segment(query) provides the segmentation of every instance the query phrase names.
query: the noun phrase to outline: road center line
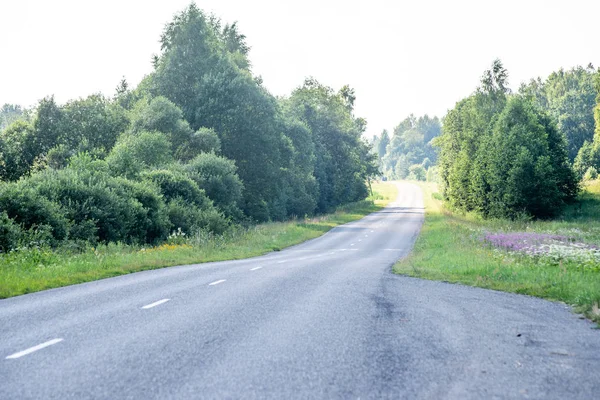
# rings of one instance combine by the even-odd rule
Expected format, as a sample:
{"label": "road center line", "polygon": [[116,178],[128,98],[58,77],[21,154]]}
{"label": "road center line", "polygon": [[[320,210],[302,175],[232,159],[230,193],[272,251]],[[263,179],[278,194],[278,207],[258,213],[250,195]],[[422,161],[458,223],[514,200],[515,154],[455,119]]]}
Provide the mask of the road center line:
{"label": "road center line", "polygon": [[285,261],[281,261],[277,262],[277,264],[281,264],[287,262]]}
{"label": "road center line", "polygon": [[13,354],[6,357],[6,359],[16,359],[47,347],[58,343],[64,340],[61,338],[57,338],[46,342],[19,352]]}
{"label": "road center line", "polygon": [[264,268],[262,267],[258,266],[260,267],[255,267],[250,269],[250,271],[253,271],[258,270]]}
{"label": "road center line", "polygon": [[218,280],[209,284],[209,286],[217,285],[226,281],[227,280],[221,279],[223,280]]}
{"label": "road center line", "polygon": [[149,309],[165,303],[169,301],[171,299],[163,299],[158,301],[157,301],[153,303],[146,305],[140,308],[145,309]]}

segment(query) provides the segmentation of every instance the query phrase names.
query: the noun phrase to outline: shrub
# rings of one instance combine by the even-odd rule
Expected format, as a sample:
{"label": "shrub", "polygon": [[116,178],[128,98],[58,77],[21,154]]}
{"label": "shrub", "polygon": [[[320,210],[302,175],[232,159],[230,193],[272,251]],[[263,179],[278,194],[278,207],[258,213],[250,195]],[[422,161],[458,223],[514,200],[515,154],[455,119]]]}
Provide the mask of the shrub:
{"label": "shrub", "polygon": [[136,135],[130,134],[121,136],[115,146],[111,151],[106,159],[109,166],[113,173],[124,177],[131,178],[137,177],[143,169],[165,165],[173,161],[171,150],[171,145],[168,139],[164,134],[157,132],[142,132]]}
{"label": "shrub", "polygon": [[488,193],[489,205],[489,215],[493,217],[515,217],[523,213],[538,217],[547,217],[557,214],[565,203],[573,200],[577,192],[577,186],[575,176],[568,163],[565,140],[558,132],[547,116],[536,109],[523,98],[516,97],[510,99],[495,124],[489,147],[480,148],[485,152],[487,165],[485,178],[490,188]]}
{"label": "shrub", "polygon": [[164,211],[164,203],[157,188],[152,185],[145,185],[122,178],[113,178],[106,174],[80,169],[67,168],[62,170],[48,170],[34,175],[23,183],[31,190],[60,206],[65,219],[70,220],[69,239],[87,241],[91,243],[117,241],[132,243],[151,242],[164,237],[168,234],[169,224]]}
{"label": "shrub", "polygon": [[51,230],[52,238],[56,240],[64,240],[67,236],[69,224],[62,211],[59,205],[52,202],[40,194],[32,188],[26,186],[22,180],[16,183],[0,183],[0,208],[6,216],[26,230],[34,230],[43,226],[47,226]]}
{"label": "shrub", "polygon": [[11,218],[9,218],[6,212],[2,211],[0,214],[0,252],[7,252],[18,247],[19,243],[24,235],[23,231],[19,225],[14,222]]}
{"label": "shrub", "polygon": [[167,210],[169,219],[173,229],[180,229],[185,233],[189,235],[195,233],[200,230],[208,231],[220,234],[226,231],[229,226],[229,221],[222,213],[213,207],[201,209],[197,207],[192,207],[180,198],[176,198],[167,203]]}
{"label": "shrub", "polygon": [[193,134],[192,134],[188,142],[178,148],[176,152],[176,156],[179,160],[188,161],[192,159],[201,153],[212,153],[219,154],[221,151],[221,143],[219,138],[213,129],[207,128],[201,128]]}
{"label": "shrub", "polygon": [[211,153],[204,153],[199,155],[189,162],[185,167],[189,177],[197,183],[199,187],[205,191],[208,196],[215,204],[220,209],[228,216],[239,216],[239,206],[242,196],[242,191],[243,185],[236,172],[236,167],[234,161],[216,155]]}
{"label": "shrub", "polygon": [[154,131],[164,133],[171,143],[174,152],[178,149],[186,146],[192,135],[192,130],[187,122],[183,118],[182,110],[165,97],[159,96],[154,98],[149,102],[145,99],[140,101],[133,112],[132,125],[132,132],[137,133],[148,131]]}
{"label": "shrub", "polygon": [[73,156],[73,153],[66,145],[63,144],[56,146],[49,150],[46,156],[46,162],[48,167],[55,169],[60,169],[64,168],[68,165],[70,157]]}
{"label": "shrub", "polygon": [[187,203],[201,208],[212,207],[212,203],[208,198],[203,190],[199,188],[197,183],[183,173],[174,169],[164,169],[147,171],[142,174],[144,180],[151,182],[157,186],[167,202],[176,198],[181,198]]}

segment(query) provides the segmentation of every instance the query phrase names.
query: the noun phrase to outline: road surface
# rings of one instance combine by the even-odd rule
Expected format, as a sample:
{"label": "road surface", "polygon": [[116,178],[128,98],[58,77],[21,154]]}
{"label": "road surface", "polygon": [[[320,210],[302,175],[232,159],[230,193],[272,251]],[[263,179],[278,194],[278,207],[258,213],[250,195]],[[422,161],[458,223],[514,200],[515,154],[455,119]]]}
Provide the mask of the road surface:
{"label": "road surface", "polygon": [[289,249],[252,259],[176,267],[139,273],[7,299],[0,301],[0,399],[86,399],[295,398],[486,399],[490,398],[597,399],[600,395],[600,333],[590,322],[577,318],[566,306],[528,297],[392,275],[391,264],[409,252],[423,221],[422,194],[416,186],[401,183],[399,199],[390,206],[359,221],[335,228],[324,236]]}

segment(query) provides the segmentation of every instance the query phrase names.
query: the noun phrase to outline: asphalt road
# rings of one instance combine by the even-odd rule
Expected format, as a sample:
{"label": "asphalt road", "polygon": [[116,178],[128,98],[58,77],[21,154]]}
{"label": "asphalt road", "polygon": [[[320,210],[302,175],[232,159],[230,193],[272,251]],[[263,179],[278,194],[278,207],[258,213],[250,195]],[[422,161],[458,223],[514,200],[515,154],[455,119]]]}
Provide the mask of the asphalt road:
{"label": "asphalt road", "polygon": [[307,398],[412,398],[486,399],[493,398],[600,399],[600,332],[589,322],[578,318],[564,305],[522,296],[392,275],[392,263],[409,252],[423,221],[422,197],[418,187],[402,183],[398,200],[384,210],[333,230],[322,237],[287,250],[247,260],[184,266],[133,274],[0,301],[0,399],[72,399]]}

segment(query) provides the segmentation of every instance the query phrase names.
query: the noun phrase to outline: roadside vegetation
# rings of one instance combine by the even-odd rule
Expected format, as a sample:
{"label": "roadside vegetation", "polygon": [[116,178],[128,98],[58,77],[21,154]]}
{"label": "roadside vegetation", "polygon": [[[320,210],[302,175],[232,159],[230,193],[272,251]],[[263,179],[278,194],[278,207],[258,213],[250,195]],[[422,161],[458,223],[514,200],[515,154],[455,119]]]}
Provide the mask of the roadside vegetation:
{"label": "roadside vegetation", "polygon": [[236,226],[219,235],[206,231],[199,231],[192,235],[187,235],[181,231],[176,231],[170,235],[166,242],[158,246],[130,245],[119,243],[100,244],[96,246],[88,245],[84,248],[35,246],[0,254],[0,299],[22,294],[105,278],[146,270],[178,265],[247,258],[277,251],[319,236],[338,225],[353,221],[382,208],[391,200],[396,199],[397,191],[395,185],[383,182],[372,184],[373,194],[365,200],[341,206],[333,213],[282,222],[270,222],[246,227]]}

